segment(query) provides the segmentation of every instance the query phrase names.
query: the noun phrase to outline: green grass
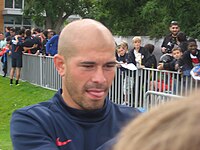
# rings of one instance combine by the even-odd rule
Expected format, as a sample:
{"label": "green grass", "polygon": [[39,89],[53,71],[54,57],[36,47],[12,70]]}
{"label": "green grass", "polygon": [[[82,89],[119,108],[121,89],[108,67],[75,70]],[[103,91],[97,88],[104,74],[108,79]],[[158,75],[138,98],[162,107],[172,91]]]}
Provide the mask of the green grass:
{"label": "green grass", "polygon": [[0,75],[0,150],[12,150],[12,145],[10,137],[10,124],[9,124],[11,116],[13,111],[19,108],[33,104],[35,104],[39,102],[47,100],[53,96],[55,92],[55,91],[50,90],[35,86],[27,82],[20,82],[20,86],[14,86],[16,85],[10,86],[9,84],[9,80],[8,78],[4,78]]}

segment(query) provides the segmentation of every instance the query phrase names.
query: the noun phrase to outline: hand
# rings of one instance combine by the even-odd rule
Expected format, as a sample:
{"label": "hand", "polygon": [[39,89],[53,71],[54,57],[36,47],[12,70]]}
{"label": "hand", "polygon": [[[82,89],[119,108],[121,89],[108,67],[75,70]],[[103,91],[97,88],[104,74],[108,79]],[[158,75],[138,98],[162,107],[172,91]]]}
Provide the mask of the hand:
{"label": "hand", "polygon": [[40,52],[39,49],[35,54],[37,57],[40,53]]}
{"label": "hand", "polygon": [[38,44],[34,44],[32,48],[37,48],[38,46]]}
{"label": "hand", "polygon": [[158,70],[163,70],[164,63],[159,63],[159,65],[157,67]]}
{"label": "hand", "polygon": [[144,65],[140,65],[140,69],[142,69],[146,67]]}
{"label": "hand", "polygon": [[116,64],[116,67],[120,68],[122,66],[120,64]]}
{"label": "hand", "polygon": [[166,47],[162,47],[161,50],[162,53],[166,53]]}
{"label": "hand", "polygon": [[175,64],[175,70],[178,70],[179,68],[179,64]]}

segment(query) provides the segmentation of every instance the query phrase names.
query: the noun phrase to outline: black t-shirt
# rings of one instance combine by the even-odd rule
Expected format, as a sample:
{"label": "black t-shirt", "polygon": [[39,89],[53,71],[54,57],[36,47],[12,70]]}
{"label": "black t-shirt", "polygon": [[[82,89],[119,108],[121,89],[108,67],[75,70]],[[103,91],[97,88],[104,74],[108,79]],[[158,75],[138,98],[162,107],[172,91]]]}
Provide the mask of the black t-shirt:
{"label": "black t-shirt", "polygon": [[[34,44],[37,44],[37,40],[33,37],[26,37],[24,43],[23,42],[23,47],[31,47],[29,48],[33,47]],[[37,52],[37,48],[32,49],[28,50],[28,53],[35,54]]]}

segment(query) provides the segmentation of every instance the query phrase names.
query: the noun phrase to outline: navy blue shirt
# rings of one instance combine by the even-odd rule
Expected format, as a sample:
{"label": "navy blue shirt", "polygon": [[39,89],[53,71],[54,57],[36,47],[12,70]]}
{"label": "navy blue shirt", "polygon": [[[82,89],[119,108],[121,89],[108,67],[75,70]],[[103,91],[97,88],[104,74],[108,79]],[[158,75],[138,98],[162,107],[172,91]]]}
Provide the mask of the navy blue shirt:
{"label": "navy blue shirt", "polygon": [[18,41],[16,44],[16,40],[14,36],[11,42],[12,46],[11,53],[12,58],[19,58],[20,57],[21,59],[23,52],[22,54],[23,49],[23,45],[24,39],[23,37],[18,37]]}
{"label": "navy blue shirt", "polygon": [[101,109],[90,111],[82,110],[78,110],[67,106],[62,97],[62,90],[59,90],[54,96],[51,100],[44,102],[31,106],[26,107],[18,110],[14,112],[11,121],[11,137],[13,144],[14,150],[80,150],[95,150],[103,144],[115,136],[126,123],[133,118],[134,118],[140,113],[137,109],[130,107],[115,104],[106,98],[105,102],[104,107]]}

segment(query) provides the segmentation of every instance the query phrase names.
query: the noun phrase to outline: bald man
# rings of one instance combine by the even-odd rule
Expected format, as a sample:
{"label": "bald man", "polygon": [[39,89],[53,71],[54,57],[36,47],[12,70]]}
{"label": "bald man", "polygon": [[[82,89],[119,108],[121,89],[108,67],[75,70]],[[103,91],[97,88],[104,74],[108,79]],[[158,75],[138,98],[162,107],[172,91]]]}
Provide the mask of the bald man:
{"label": "bald man", "polygon": [[89,19],[82,19],[84,20],[75,21],[67,25],[62,31],[60,35],[58,47],[58,53],[54,57],[55,66],[62,79],[62,88],[55,94],[53,98],[48,101],[36,105],[25,107],[14,112],[11,121],[11,137],[13,144],[14,150],[87,150],[94,150],[115,136],[126,123],[131,119],[135,117],[139,114],[139,110],[129,107],[116,105],[107,98],[108,91],[114,78],[116,61],[115,60],[115,43],[112,34],[107,28],[97,21]]}

